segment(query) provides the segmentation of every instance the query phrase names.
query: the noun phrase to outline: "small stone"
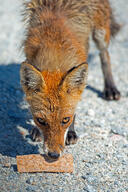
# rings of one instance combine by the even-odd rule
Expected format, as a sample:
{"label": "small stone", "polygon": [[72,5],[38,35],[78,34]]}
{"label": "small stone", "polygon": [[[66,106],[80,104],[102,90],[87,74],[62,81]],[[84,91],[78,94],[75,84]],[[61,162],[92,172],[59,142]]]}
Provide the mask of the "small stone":
{"label": "small stone", "polygon": [[88,182],[92,183],[93,181],[93,183],[96,182],[96,177],[95,177],[91,175],[87,178]]}
{"label": "small stone", "polygon": [[29,186],[26,188],[26,191],[33,192],[37,191],[35,192],[39,191],[37,187],[35,186]]}
{"label": "small stone", "polygon": [[124,144],[123,147],[124,148],[128,148],[128,144]]}
{"label": "small stone", "polygon": [[87,177],[85,176],[81,176],[82,179],[86,180]]}
{"label": "small stone", "polygon": [[26,182],[27,183],[33,185],[35,185],[36,184],[33,177],[31,177],[27,179]]}
{"label": "small stone", "polygon": [[128,131],[125,127],[124,129],[121,127],[115,127],[111,129],[110,133],[117,134],[117,135],[126,136],[128,132]]}
{"label": "small stone", "polygon": [[87,187],[83,189],[84,191],[89,192],[96,192],[96,191],[91,185],[87,185]]}
{"label": "small stone", "polygon": [[114,181],[114,185],[118,185],[118,181]]}
{"label": "small stone", "polygon": [[90,109],[88,111],[88,115],[94,117],[95,115],[95,114],[94,110]]}
{"label": "small stone", "polygon": [[11,166],[11,164],[9,163],[5,163],[4,162],[3,167],[8,168],[12,167]]}

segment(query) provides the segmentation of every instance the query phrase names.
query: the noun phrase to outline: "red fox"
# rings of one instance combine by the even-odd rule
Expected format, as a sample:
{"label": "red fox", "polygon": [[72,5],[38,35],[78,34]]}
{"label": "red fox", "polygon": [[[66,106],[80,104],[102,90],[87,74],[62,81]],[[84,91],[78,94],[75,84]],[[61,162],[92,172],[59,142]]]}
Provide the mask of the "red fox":
{"label": "red fox", "polygon": [[[104,97],[108,100],[118,100],[120,97],[120,93],[116,87],[112,76],[110,60],[108,50],[107,51],[111,37],[116,35],[120,28],[120,25],[116,23],[108,0],[32,0],[25,3],[25,17],[27,21],[26,38],[24,42],[24,51],[27,59],[21,64],[20,77],[21,75],[21,84],[26,95],[26,99],[30,105],[30,108],[35,122],[40,131],[43,133],[44,141],[44,151],[50,158],[55,159],[59,158],[60,155],[64,148],[65,144],[74,144],[77,140],[77,135],[74,129],[75,111],[77,104],[86,85],[88,70],[87,60],[89,47],[89,38],[91,34],[100,52],[100,56],[104,78]],[[34,129],[32,133],[33,139],[38,140],[40,136],[38,129]]]}

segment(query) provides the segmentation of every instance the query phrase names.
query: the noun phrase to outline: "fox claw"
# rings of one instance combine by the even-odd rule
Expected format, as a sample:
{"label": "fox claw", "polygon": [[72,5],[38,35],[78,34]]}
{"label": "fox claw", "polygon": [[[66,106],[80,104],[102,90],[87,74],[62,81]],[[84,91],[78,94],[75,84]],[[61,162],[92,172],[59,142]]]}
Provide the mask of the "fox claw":
{"label": "fox claw", "polygon": [[66,142],[65,143],[66,145],[75,144],[77,142],[78,138],[78,136],[77,136],[75,131],[69,131],[67,135]]}
{"label": "fox claw", "polygon": [[119,100],[121,96],[119,90],[118,92],[117,88],[113,87],[114,88],[109,87],[111,88],[105,88],[103,95],[104,99],[109,100]]}
{"label": "fox claw", "polygon": [[34,142],[41,142],[42,140],[41,134],[39,130],[37,128],[33,128],[31,132],[31,137]]}

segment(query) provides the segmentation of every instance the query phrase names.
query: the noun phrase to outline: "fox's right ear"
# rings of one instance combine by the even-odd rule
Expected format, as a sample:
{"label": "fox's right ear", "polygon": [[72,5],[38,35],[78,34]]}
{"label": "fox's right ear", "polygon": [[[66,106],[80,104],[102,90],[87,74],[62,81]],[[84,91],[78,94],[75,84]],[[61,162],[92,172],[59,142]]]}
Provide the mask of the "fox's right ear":
{"label": "fox's right ear", "polygon": [[40,71],[30,64],[26,63],[28,62],[23,62],[21,65],[20,74],[21,84],[24,90],[24,91],[28,91],[31,90],[35,91],[35,92],[40,90],[40,86],[41,87],[45,86],[45,83],[42,75]]}
{"label": "fox's right ear", "polygon": [[88,65],[87,63],[83,63],[79,65],[75,67],[74,67],[68,71],[64,78],[63,79],[60,85],[61,90],[66,90],[64,91],[68,93],[72,93],[75,92],[76,94],[76,90],[82,92],[85,87],[87,78],[88,70]]}

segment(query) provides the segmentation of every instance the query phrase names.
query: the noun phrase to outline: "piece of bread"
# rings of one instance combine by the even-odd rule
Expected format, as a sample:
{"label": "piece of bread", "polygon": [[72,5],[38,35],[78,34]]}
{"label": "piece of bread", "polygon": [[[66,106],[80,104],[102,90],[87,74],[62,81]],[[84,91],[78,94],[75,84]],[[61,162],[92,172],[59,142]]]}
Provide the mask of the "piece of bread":
{"label": "piece of bread", "polygon": [[66,154],[61,157],[56,161],[52,161],[52,162],[45,157],[45,156],[38,154],[33,154],[29,155],[24,155],[18,156],[16,157],[17,161],[17,166],[18,172],[22,173],[23,172],[65,172],[72,173],[73,171],[73,158],[71,154]]}

